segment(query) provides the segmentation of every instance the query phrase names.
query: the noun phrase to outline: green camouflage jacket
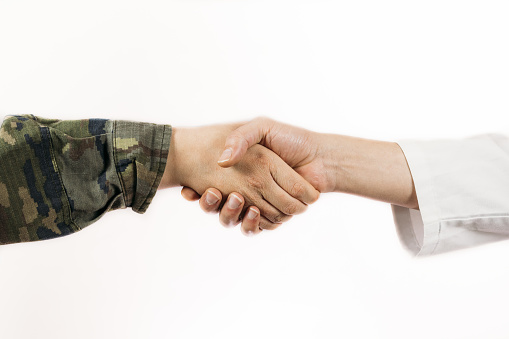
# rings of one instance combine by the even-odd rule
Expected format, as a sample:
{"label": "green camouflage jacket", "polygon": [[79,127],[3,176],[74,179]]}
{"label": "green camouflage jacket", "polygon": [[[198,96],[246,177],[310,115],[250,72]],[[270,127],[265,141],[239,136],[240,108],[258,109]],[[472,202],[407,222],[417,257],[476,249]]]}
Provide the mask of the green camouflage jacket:
{"label": "green camouflage jacket", "polygon": [[165,168],[171,137],[171,126],[137,122],[99,119],[69,120],[47,119],[30,115],[6,116],[0,128],[0,244],[34,241],[62,236],[75,232],[95,222],[108,211],[130,207],[139,214],[145,212],[156,192]]}

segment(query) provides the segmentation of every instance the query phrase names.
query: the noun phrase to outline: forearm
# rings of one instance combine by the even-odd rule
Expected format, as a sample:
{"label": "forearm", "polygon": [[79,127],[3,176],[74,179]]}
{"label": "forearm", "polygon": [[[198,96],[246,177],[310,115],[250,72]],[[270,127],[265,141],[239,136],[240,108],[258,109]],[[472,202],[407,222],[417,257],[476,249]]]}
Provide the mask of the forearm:
{"label": "forearm", "polygon": [[378,141],[339,135],[320,135],[323,150],[322,157],[330,185],[331,191],[353,194],[410,208],[419,209],[412,176],[401,148],[393,142]]}

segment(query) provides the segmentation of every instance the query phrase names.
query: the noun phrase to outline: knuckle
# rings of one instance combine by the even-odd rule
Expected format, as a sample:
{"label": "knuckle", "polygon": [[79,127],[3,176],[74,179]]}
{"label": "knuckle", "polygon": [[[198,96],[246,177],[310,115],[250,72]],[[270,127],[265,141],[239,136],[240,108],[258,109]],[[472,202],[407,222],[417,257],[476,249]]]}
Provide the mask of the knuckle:
{"label": "knuckle", "polygon": [[228,139],[230,144],[241,146],[246,146],[246,148],[249,144],[248,140],[247,140],[245,135],[240,131],[238,130],[236,130],[232,132]]}
{"label": "knuckle", "polygon": [[261,229],[266,230],[274,230],[278,228],[282,224],[266,223],[262,225],[260,225],[260,227]]}
{"label": "knuckle", "polygon": [[268,156],[264,155],[261,157],[260,158],[260,164],[262,167],[263,168],[268,169],[270,173],[273,173],[275,171],[275,167],[272,161]]}
{"label": "knuckle", "polygon": [[318,191],[316,191],[314,195],[313,194],[312,199],[310,203],[315,203],[320,197],[320,192]]}
{"label": "knuckle", "polygon": [[283,216],[279,214],[277,215],[275,215],[273,219],[274,223],[282,223],[283,221]]}
{"label": "knuckle", "polygon": [[267,131],[274,127],[277,123],[276,121],[268,117],[264,116],[261,116],[255,119],[255,123],[261,128],[266,131]]}
{"label": "knuckle", "polygon": [[264,168],[269,168],[272,166],[272,162],[268,155],[264,152],[263,152],[259,149],[257,149],[255,153],[253,155],[253,162],[257,164],[259,167]]}
{"label": "knuckle", "polygon": [[291,216],[280,213],[273,215],[269,220],[274,223],[276,224],[280,224],[287,221],[291,218]]}
{"label": "knuckle", "polygon": [[236,130],[234,130],[231,134],[229,138],[234,141],[239,142],[243,141],[245,139],[243,135],[240,131]]}
{"label": "knuckle", "polygon": [[286,204],[283,209],[282,212],[286,214],[287,215],[291,215],[295,214],[299,211],[299,207],[296,203],[292,202]]}
{"label": "knuckle", "polygon": [[298,198],[302,198],[305,194],[306,190],[303,184],[299,182],[296,182],[292,187],[290,194],[294,197],[300,199]]}
{"label": "knuckle", "polygon": [[263,189],[265,185],[264,180],[257,176],[251,175],[252,176],[248,176],[246,180],[248,185],[253,188],[257,190],[261,190]]}

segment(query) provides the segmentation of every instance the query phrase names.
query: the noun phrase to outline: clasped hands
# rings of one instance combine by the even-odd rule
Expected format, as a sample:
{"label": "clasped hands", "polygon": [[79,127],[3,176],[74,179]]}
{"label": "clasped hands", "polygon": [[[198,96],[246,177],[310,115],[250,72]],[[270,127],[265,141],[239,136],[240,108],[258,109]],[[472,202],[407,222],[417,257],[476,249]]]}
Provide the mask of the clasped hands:
{"label": "clasped hands", "polygon": [[242,222],[241,230],[247,235],[257,234],[263,230],[273,230],[288,220],[294,215],[304,212],[309,204],[313,203],[319,198],[320,192],[331,192],[334,188],[326,174],[323,150],[318,148],[320,134],[280,123],[266,118],[259,118],[245,124],[231,124],[191,128],[173,128],[173,133],[168,160],[161,184],[164,187],[183,185],[182,196],[190,201],[199,200],[201,208],[208,212],[219,212],[220,222],[225,226],[234,226]]}

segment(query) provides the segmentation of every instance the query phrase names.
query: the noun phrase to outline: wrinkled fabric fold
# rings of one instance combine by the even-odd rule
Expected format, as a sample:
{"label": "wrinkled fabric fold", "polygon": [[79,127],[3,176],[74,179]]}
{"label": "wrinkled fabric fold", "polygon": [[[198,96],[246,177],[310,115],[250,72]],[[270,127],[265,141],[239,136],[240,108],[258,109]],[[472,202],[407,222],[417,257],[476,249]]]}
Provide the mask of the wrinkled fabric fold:
{"label": "wrinkled fabric fold", "polygon": [[154,197],[165,169],[171,138],[171,126],[129,121],[100,119],[64,120],[42,118],[31,114],[5,117],[0,130],[0,244],[33,241],[53,238],[73,233],[97,221],[108,211],[130,207],[136,212],[144,214]]}

